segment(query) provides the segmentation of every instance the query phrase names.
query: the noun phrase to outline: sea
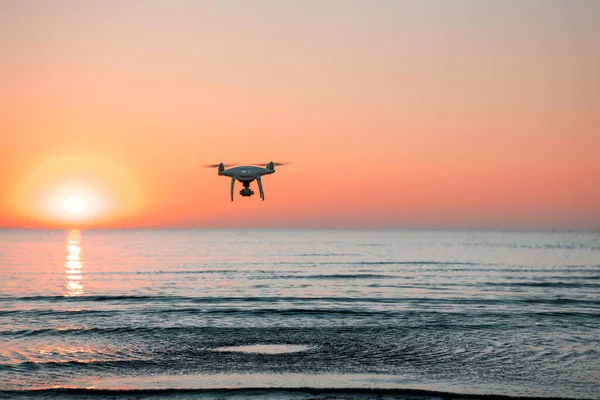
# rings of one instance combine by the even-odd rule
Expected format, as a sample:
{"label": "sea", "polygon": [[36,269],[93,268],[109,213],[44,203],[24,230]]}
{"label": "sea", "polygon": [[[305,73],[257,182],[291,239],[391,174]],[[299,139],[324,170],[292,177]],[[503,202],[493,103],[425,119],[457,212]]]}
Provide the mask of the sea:
{"label": "sea", "polygon": [[513,397],[600,399],[600,232],[419,231],[401,230],[308,230],[143,229],[139,230],[0,230],[0,398],[58,398],[373,399],[509,398]]}

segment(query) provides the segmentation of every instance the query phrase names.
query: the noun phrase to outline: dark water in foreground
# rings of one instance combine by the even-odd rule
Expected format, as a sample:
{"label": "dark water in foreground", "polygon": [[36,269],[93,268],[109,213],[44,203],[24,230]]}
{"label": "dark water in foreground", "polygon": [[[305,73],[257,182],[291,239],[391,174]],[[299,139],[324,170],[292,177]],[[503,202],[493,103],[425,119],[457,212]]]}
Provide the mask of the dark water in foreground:
{"label": "dark water in foreground", "polygon": [[[600,399],[600,233],[534,233],[366,231],[301,231],[148,230],[144,231],[0,231],[0,390],[0,396],[39,396],[37,389],[80,388],[84,391],[42,391],[43,396],[125,395],[151,397],[247,398],[404,397],[411,395],[407,390],[426,390],[421,396],[436,398],[435,392],[490,395]],[[238,389],[205,391],[195,389]]]}

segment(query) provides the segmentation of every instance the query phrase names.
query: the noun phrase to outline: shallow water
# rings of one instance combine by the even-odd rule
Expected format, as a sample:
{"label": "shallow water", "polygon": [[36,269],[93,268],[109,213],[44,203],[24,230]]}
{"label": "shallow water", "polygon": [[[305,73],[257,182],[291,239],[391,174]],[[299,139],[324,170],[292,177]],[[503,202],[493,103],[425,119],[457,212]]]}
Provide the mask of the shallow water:
{"label": "shallow water", "polygon": [[187,395],[176,390],[216,388],[313,388],[427,390],[441,392],[600,399],[600,233],[558,233],[290,230],[150,230],[128,231],[4,231],[0,232],[0,389],[7,391],[59,388],[92,388],[98,390],[164,390],[173,395]]}

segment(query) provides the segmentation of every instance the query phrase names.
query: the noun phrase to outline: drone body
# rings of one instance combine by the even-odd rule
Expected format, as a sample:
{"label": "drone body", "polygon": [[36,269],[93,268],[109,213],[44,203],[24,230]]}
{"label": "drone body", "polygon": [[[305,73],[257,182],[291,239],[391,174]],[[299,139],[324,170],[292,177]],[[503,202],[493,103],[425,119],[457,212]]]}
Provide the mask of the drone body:
{"label": "drone body", "polygon": [[231,185],[230,192],[231,202],[234,198],[234,188],[236,180],[241,182],[243,184],[243,188],[239,192],[241,196],[246,197],[252,196],[255,192],[250,189],[250,183],[256,180],[258,185],[261,200],[264,200],[264,192],[261,177],[264,175],[274,174],[276,165],[285,165],[280,163],[269,162],[268,164],[262,164],[264,167],[256,165],[246,165],[238,166],[226,169],[229,165],[221,163],[213,165],[209,165],[206,167],[218,167],[218,176],[226,176],[231,178]]}

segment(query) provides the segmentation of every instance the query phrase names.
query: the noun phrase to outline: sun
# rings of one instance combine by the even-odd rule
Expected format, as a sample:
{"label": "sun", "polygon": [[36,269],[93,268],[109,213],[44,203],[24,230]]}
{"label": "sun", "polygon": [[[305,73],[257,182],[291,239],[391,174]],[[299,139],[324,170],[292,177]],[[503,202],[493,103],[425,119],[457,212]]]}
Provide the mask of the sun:
{"label": "sun", "polygon": [[80,214],[85,209],[86,203],[84,199],[80,197],[75,196],[71,196],[64,200],[63,204],[64,208],[68,213],[73,215]]}

